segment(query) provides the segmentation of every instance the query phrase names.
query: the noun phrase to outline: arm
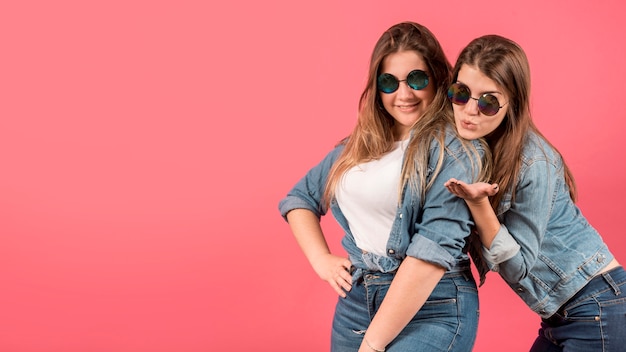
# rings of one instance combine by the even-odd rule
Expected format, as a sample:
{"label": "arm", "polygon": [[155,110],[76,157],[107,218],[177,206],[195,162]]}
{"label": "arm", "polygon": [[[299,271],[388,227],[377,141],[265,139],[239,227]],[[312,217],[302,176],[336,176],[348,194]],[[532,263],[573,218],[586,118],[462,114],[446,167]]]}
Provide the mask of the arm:
{"label": "arm", "polygon": [[465,199],[479,228],[481,241],[484,246],[483,255],[494,271],[498,271],[506,281],[513,283],[519,282],[527,276],[537,259],[543,238],[546,231],[552,210],[554,193],[557,187],[563,187],[562,169],[558,165],[545,160],[534,160],[521,175],[516,186],[516,198],[504,215],[502,223],[496,223],[495,213],[486,206],[488,202],[485,198],[489,195],[495,194],[496,190],[489,190],[490,185],[482,184],[467,185],[453,179],[446,183],[446,187],[453,193]]}
{"label": "arm", "polygon": [[351,276],[349,272],[352,263],[346,258],[331,254],[320,225],[320,218],[325,215],[327,210],[324,205],[322,199],[327,175],[335,160],[344,147],[340,146],[332,151],[317,165],[310,170],[288,193],[279,203],[279,209],[281,214],[288,223],[297,242],[314,270],[323,280],[327,281],[340,296],[345,297],[345,290],[351,290]]}
{"label": "arm", "polygon": [[328,282],[333,289],[342,297],[346,296],[344,290],[349,291],[351,288],[351,275],[349,271],[352,263],[346,258],[331,254],[321,228],[319,219],[312,211],[305,209],[295,209],[290,211],[286,215],[291,229],[295,237],[297,242],[311,265],[320,278]]}
{"label": "arm", "polygon": [[380,307],[365,334],[364,340],[358,352],[373,352],[367,343],[378,349],[388,345],[410,321],[424,304],[446,271],[441,267],[413,257],[406,257],[400,266]]}
{"label": "arm", "polygon": [[[519,246],[519,250],[509,259],[498,264],[496,269],[507,282],[516,283],[526,278],[537,262],[552,213],[557,189],[565,186],[563,172],[560,164],[545,160],[535,160],[532,164],[528,165],[527,169],[521,173],[516,186],[516,196],[514,201],[510,203],[510,208],[502,215],[502,227],[495,241],[513,241]],[[569,197],[569,192],[560,192],[564,196]],[[488,252],[492,252],[491,248]]]}
{"label": "arm", "polygon": [[[463,255],[462,251],[465,245],[465,239],[469,236],[472,223],[469,211],[463,200],[451,194],[442,186],[445,180],[454,176],[472,178],[469,157],[457,144],[446,148],[443,164],[431,187],[426,193],[423,206],[415,210],[415,217],[412,221],[413,230],[405,257],[400,266],[379,309],[373,319],[364,337],[360,352],[373,351],[367,346],[368,342],[374,348],[381,349],[392,342],[423,306],[447,270],[455,266]],[[431,154],[431,163],[436,164],[438,154],[435,149]],[[418,198],[410,201],[420,204],[419,196],[413,195]],[[459,152],[454,155],[447,155],[454,150]],[[407,193],[407,200],[413,193]],[[435,170],[434,164],[430,169]]]}

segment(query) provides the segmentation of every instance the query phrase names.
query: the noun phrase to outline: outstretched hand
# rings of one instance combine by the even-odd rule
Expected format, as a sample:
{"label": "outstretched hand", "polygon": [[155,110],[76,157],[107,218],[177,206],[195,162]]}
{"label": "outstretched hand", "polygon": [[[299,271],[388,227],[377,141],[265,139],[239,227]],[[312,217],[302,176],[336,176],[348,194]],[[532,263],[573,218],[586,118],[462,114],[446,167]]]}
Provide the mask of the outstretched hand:
{"label": "outstretched hand", "polygon": [[451,193],[469,202],[479,202],[490,196],[496,195],[499,189],[497,183],[492,184],[481,182],[470,184],[468,184],[462,181],[451,178],[444,185]]}
{"label": "outstretched hand", "polygon": [[350,291],[352,286],[352,276],[350,272],[350,269],[352,265],[349,259],[335,255],[329,253],[319,257],[312,263],[313,268],[320,278],[328,282],[333,289],[342,297],[346,297],[345,291]]}

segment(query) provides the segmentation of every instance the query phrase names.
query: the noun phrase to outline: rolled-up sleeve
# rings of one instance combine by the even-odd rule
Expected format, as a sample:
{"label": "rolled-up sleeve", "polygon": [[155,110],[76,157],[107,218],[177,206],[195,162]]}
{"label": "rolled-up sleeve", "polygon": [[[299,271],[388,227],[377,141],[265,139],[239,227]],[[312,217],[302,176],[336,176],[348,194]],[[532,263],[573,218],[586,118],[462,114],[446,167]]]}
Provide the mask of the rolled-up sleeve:
{"label": "rolled-up sleeve", "polygon": [[520,251],[520,246],[508,231],[505,225],[503,223],[493,240],[490,248],[482,247],[482,255],[492,271],[497,271],[497,265],[510,259],[516,255]]}
{"label": "rolled-up sleeve", "polygon": [[[471,162],[472,155],[462,151],[453,155],[445,152],[443,164],[432,185],[425,195],[423,207],[415,225],[415,232],[407,250],[407,255],[438,265],[448,270],[452,268],[463,255],[463,249],[470,233],[473,222],[468,208],[463,199],[456,196],[447,190],[444,184],[449,178],[454,178],[468,182],[473,182],[478,173],[476,161]],[[457,141],[446,150],[459,150],[461,142]],[[437,153],[431,153],[431,158],[437,158]]]}
{"label": "rolled-up sleeve", "polygon": [[300,179],[284,198],[280,200],[278,207],[282,217],[287,221],[287,213],[292,210],[297,209],[306,209],[312,211],[318,218],[326,214],[327,210],[324,204],[323,199],[326,182],[329,171],[337,157],[343,149],[343,145],[331,150],[321,162],[307,172],[305,176]]}

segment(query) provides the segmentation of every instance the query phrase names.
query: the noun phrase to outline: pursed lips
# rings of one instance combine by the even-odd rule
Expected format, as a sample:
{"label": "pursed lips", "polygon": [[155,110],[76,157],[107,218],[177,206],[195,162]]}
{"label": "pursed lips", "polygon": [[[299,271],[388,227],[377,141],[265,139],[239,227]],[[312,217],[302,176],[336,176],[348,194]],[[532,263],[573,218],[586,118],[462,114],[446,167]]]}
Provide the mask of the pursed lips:
{"label": "pursed lips", "polygon": [[475,129],[477,125],[478,124],[472,123],[472,122],[465,119],[461,119],[463,120],[460,120],[461,126],[463,126],[465,128],[471,129]]}

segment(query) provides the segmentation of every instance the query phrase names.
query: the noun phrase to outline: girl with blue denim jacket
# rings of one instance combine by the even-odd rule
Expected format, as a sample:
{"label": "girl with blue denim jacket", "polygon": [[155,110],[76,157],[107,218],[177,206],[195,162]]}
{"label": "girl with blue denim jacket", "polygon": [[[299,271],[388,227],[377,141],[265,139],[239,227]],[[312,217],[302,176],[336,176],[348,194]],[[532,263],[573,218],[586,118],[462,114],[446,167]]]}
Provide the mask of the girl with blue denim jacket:
{"label": "girl with blue denim jacket", "polygon": [[[464,249],[472,224],[470,214],[464,201],[446,191],[442,184],[451,177],[479,180],[484,149],[480,143],[463,141],[456,137],[452,118],[444,119],[439,114],[447,105],[446,93],[450,80],[451,67],[435,36],[426,28],[416,23],[406,22],[391,26],[379,39],[372,54],[366,87],[360,98],[358,122],[353,132],[303,177],[279,204],[280,213],[288,222],[297,241],[316,273],[339,294],[332,326],[331,351],[471,351],[476,335],[478,316],[477,290]],[[341,242],[349,258],[330,253],[320,225],[320,218],[330,209],[345,233]]]}
{"label": "girl with blue denim jacket", "polygon": [[465,199],[475,220],[485,262],[492,271],[498,272],[507,283],[542,320],[538,336],[530,351],[626,351],[626,273],[609,250],[600,235],[587,221],[575,203],[576,188],[571,173],[557,149],[539,132],[529,116],[530,72],[525,52],[514,41],[495,35],[489,35],[475,39],[462,50],[453,72],[453,82],[448,91],[458,133],[467,140],[485,137],[493,155],[494,184],[482,183],[468,184],[454,178],[445,183],[450,192]]}

